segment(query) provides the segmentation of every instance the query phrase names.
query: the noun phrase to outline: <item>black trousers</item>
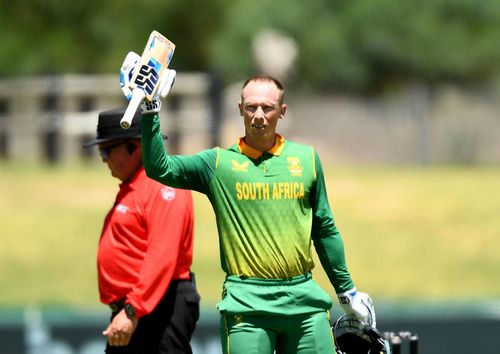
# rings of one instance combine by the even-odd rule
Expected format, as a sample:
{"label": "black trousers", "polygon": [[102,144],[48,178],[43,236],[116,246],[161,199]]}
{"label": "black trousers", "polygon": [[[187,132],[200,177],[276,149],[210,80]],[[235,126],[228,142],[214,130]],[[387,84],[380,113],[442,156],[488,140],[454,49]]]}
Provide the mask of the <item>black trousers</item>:
{"label": "black trousers", "polygon": [[[105,353],[110,354],[192,354],[192,350],[190,345],[190,341],[199,317],[200,309],[200,297],[196,289],[194,281],[194,276],[191,281],[173,281],[170,285],[166,294],[154,310],[148,315],[141,317],[128,345],[123,347],[111,346],[107,343]],[[113,312],[111,319],[119,312]]]}

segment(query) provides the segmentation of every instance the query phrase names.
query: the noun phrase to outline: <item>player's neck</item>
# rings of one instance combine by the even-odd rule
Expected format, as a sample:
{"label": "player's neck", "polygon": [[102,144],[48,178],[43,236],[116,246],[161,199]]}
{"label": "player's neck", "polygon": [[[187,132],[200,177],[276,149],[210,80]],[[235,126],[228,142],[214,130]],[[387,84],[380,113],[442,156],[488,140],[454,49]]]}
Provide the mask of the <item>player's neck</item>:
{"label": "player's neck", "polygon": [[273,134],[273,135],[269,137],[256,138],[246,135],[245,140],[246,144],[252,148],[258,151],[263,152],[267,151],[273,147],[276,139],[275,134]]}

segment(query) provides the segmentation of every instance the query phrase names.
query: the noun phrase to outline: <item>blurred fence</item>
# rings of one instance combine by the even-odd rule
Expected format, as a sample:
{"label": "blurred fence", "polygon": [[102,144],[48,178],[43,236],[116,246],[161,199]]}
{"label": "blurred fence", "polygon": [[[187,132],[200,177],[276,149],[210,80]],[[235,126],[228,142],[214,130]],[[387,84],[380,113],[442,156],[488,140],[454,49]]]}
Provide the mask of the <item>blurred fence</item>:
{"label": "blurred fence", "polygon": [[[288,112],[285,118],[280,122],[279,131],[287,137],[316,145],[321,155],[327,159],[332,155],[336,161],[398,163],[500,163],[500,102],[498,93],[490,90],[470,90],[453,87],[430,88],[420,85],[414,85],[398,92],[376,97],[287,93]],[[50,162],[61,162],[69,159],[98,157],[94,149],[81,149],[81,143],[95,134],[98,111],[125,104],[116,75],[92,76],[65,75],[53,77],[39,77],[5,80],[0,80],[0,158],[13,159],[44,159]],[[221,77],[204,73],[178,73],[172,93],[164,103],[161,115],[162,127],[170,138],[167,143],[172,152],[191,153],[217,145],[228,146],[244,133],[236,105],[239,98],[240,85],[222,87]]]}
{"label": "blurred fence", "polygon": [[317,146],[320,153],[333,154],[335,161],[344,160],[351,162],[436,164],[443,163],[476,164],[496,164],[500,162],[500,96],[492,90],[470,90],[453,87],[428,88],[421,85],[414,85],[394,93],[375,97],[361,97],[340,95],[297,97],[287,114],[289,119],[290,133],[306,139]]}
{"label": "blurred fence", "polygon": [[[81,149],[81,143],[95,136],[99,111],[127,105],[120,88],[117,75],[104,76],[86,75],[65,75],[63,76],[39,77],[5,80],[0,80],[0,157],[7,159],[45,160],[52,163],[62,162],[79,157],[86,158],[97,156],[95,149]],[[216,76],[202,73],[179,73],[174,90],[162,107],[162,126],[169,131],[171,150],[177,152],[183,150],[183,144],[195,145],[181,133],[185,131],[202,146],[218,143],[217,123],[221,116],[220,83]]]}

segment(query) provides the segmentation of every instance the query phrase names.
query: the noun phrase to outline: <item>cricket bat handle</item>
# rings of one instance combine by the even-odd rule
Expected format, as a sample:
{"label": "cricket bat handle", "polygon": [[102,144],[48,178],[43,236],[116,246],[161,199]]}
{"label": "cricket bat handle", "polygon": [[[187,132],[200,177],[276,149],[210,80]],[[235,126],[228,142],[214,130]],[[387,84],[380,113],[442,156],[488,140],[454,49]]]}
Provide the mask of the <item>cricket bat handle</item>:
{"label": "cricket bat handle", "polygon": [[145,97],[145,93],[143,89],[139,88],[135,88],[132,92],[132,97],[122,118],[120,121],[120,124],[123,129],[128,129],[130,126],[134,116],[138,108],[142,101]]}

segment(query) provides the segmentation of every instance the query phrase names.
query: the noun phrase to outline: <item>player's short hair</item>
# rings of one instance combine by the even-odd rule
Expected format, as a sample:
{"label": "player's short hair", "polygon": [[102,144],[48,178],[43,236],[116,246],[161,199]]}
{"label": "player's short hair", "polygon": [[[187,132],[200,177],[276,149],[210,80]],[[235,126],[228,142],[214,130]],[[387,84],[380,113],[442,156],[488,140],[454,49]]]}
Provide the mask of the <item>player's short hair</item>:
{"label": "player's short hair", "polygon": [[[284,88],[282,84],[279,80],[274,77],[269,75],[262,74],[260,75],[256,75],[248,77],[245,81],[242,86],[241,93],[249,83],[255,81],[270,82],[274,83],[280,92],[279,99],[279,100],[281,104],[284,100]],[[243,103],[243,94],[241,94],[241,99]]]}

